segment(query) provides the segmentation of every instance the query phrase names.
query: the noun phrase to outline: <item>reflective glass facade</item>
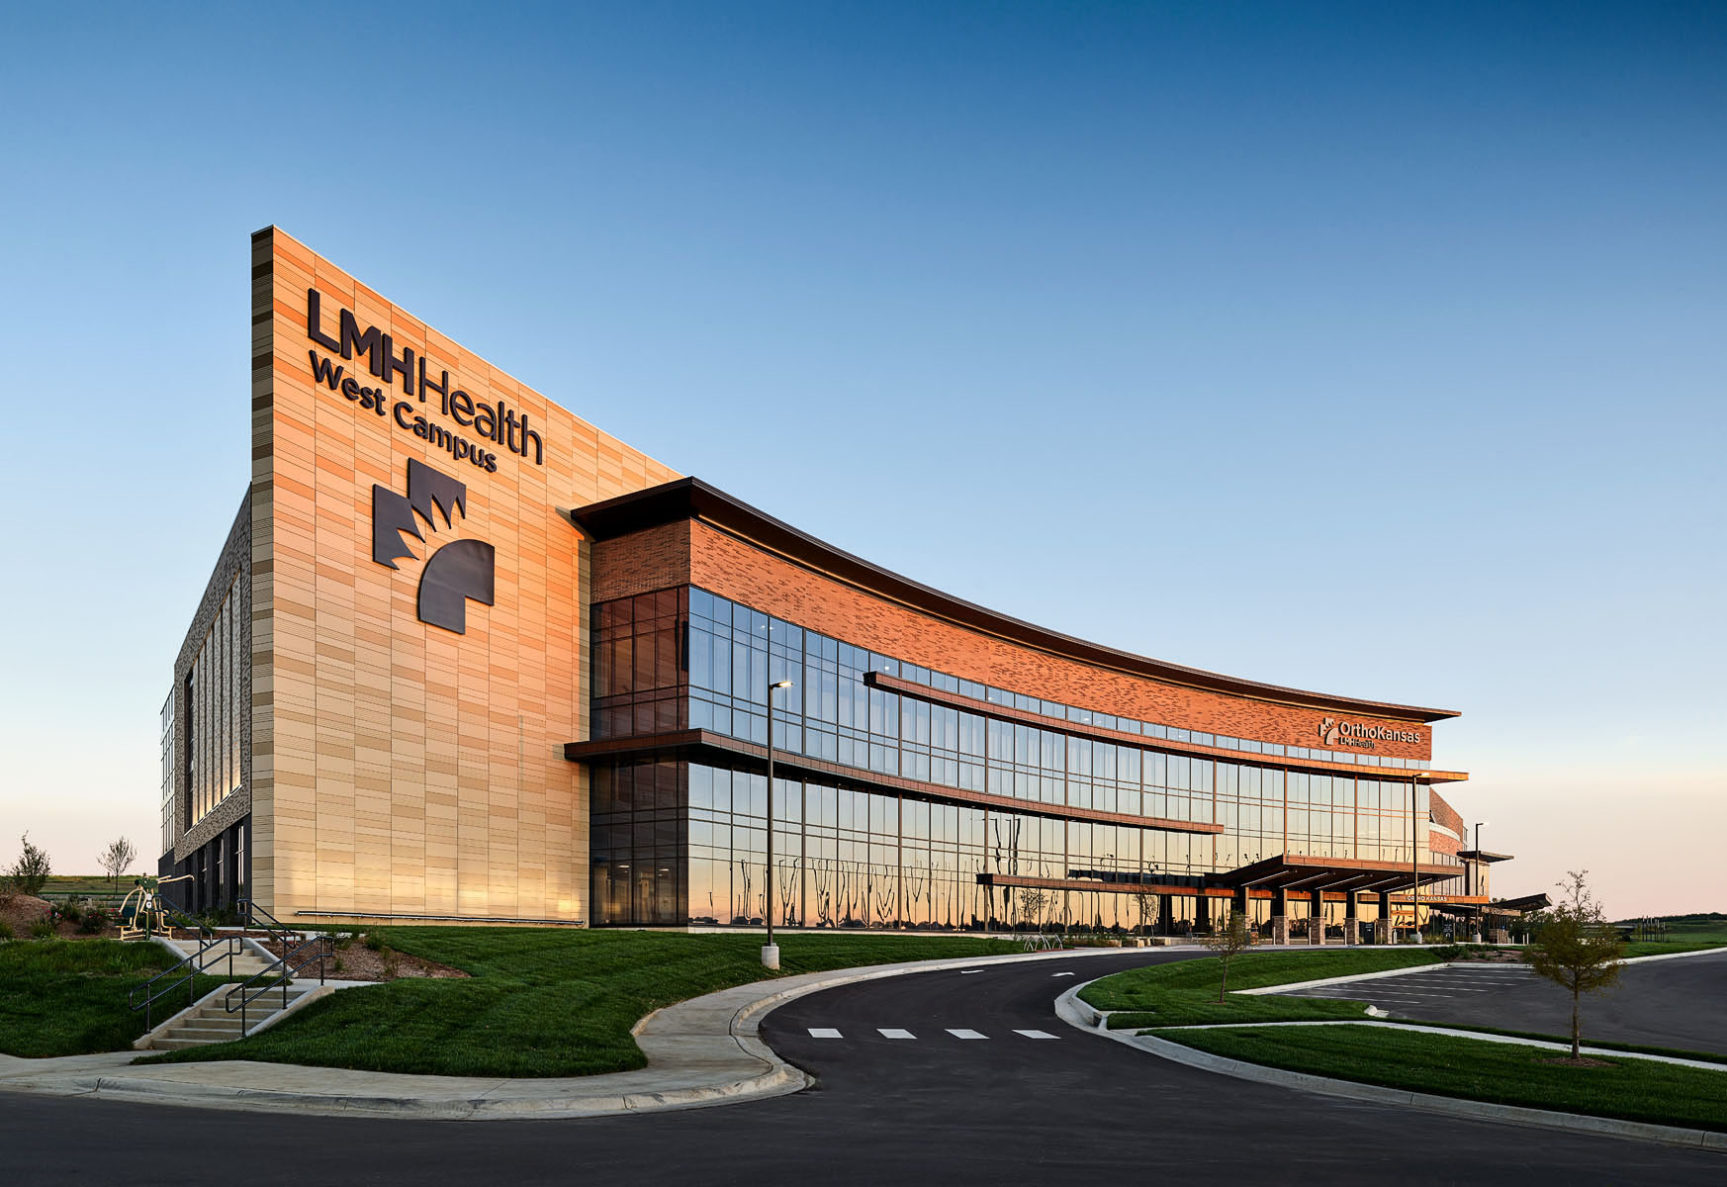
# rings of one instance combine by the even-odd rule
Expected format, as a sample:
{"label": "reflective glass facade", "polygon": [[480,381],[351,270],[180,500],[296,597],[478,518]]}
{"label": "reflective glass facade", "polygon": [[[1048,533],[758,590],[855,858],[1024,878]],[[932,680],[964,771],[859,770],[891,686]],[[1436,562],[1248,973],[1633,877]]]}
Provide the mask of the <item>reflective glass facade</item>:
{"label": "reflective glass facade", "polygon": [[172,851],[175,839],[174,819],[175,767],[177,749],[174,736],[174,698],[172,689],[160,713],[160,733],[161,779],[160,788],[161,850],[165,854]]}
{"label": "reflective glass facade", "polygon": [[[979,874],[1058,879],[1110,878],[1178,887],[1282,853],[1406,863],[1411,859],[1411,783],[1293,769],[1288,760],[1318,753],[1230,738],[1240,762],[1159,749],[1160,739],[1219,745],[1221,739],[1049,702],[934,672],[809,631],[691,586],[595,605],[594,738],[622,738],[697,729],[759,745],[767,741],[766,696],[771,683],[792,680],[775,702],[774,749],[847,768],[856,778],[776,780],[775,921],[814,926],[986,927],[1038,921],[1130,927],[1148,922],[1144,895],[1063,890],[1044,894],[979,885]],[[759,923],[766,909],[766,781],[760,767],[707,756],[597,763],[592,775],[595,923]],[[983,702],[974,713],[873,687],[864,678],[877,671]],[[1024,802],[1027,810],[941,802],[943,788]],[[1428,789],[1415,792],[1421,862],[1445,861],[1427,846]],[[1141,734],[1141,746],[1076,736],[1071,726],[1094,726]],[[1071,810],[1107,812],[1165,822],[1161,827],[1071,818]],[[990,705],[1050,717],[1051,729],[990,715]],[[877,776],[932,785],[927,794],[869,785]],[[1180,832],[1180,824],[1222,827],[1216,832]]]}
{"label": "reflective glass facade", "polygon": [[187,735],[185,742],[190,808],[187,825],[195,824],[241,784],[241,708],[242,672],[241,635],[236,588],[230,586],[194,661],[182,691],[187,704]]}

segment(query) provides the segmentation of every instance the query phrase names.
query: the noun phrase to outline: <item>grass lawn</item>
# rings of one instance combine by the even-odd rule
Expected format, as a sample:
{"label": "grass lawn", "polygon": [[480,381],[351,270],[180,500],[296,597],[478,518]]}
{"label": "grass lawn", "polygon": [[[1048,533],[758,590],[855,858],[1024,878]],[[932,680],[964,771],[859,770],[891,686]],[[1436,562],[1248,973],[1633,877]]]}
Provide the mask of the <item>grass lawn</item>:
{"label": "grass lawn", "polygon": [[1230,961],[1227,1001],[1217,1002],[1221,967],[1216,957],[1139,968],[1103,978],[1081,990],[1080,997],[1097,1009],[1129,1012],[1110,1017],[1111,1029],[1364,1017],[1364,1003],[1329,999],[1237,995],[1232,991],[1439,963],[1440,957],[1433,951],[1387,947],[1304,953],[1244,953]]}
{"label": "grass lawn", "polygon": [[[761,979],[760,935],[702,935],[604,930],[534,930],[515,928],[403,928],[376,931],[396,950],[463,969],[472,979],[408,979],[338,992],[257,1036],[232,1043],[152,1057],[152,1062],[206,1059],[246,1059],[392,1072],[524,1077],[588,1075],[641,1068],[646,1061],[629,1032],[636,1022],[654,1009],[695,996]],[[834,935],[782,935],[782,974],[921,959],[990,955],[1024,950],[1018,942],[950,936]]]}
{"label": "grass lawn", "polygon": [[1727,933],[1712,937],[1705,934],[1686,935],[1682,938],[1665,941],[1632,941],[1625,945],[1625,957],[1630,958],[1706,950],[1727,946]]}
{"label": "grass lawn", "polygon": [[[159,945],[101,939],[12,941],[0,945],[0,1053],[28,1057],[66,1056],[124,1049],[145,1032],[143,1012],[132,1013],[127,1004],[131,989],[154,973],[175,963],[172,955]],[[200,997],[222,982],[217,978],[200,977],[195,991]],[[153,1018],[158,1023],[174,1010],[170,1005]]]}
{"label": "grass lawn", "polygon": [[117,881],[111,881],[105,874],[89,875],[51,875],[44,887],[44,896],[56,899],[68,895],[102,896],[123,895],[133,889],[136,875],[124,875]]}
{"label": "grass lawn", "polygon": [[[1627,944],[1626,956],[1633,957],[1700,950],[1727,946],[1727,916],[1718,913],[1664,917],[1668,930],[1664,940],[1634,941]],[[1617,925],[1623,927],[1632,926],[1635,921],[1626,921]]]}
{"label": "grass lawn", "polygon": [[[1727,1066],[1727,1055],[1667,1047],[1594,1039],[1589,1036],[1586,1025],[1583,1040],[1584,1047],[1669,1056],[1701,1062],[1717,1063]],[[1487,1026],[1408,1019],[1394,1019],[1401,1025],[1416,1027],[1441,1028],[1569,1044],[1569,1034],[1554,1034],[1516,1030]]]}
{"label": "grass lawn", "polygon": [[1727,1132],[1727,1070],[1716,1072],[1631,1059],[1609,1059],[1609,1067],[1570,1067],[1544,1062],[1564,1053],[1399,1029],[1339,1026],[1214,1030],[1172,1029],[1149,1032],[1161,1038],[1232,1059],[1329,1077],[1453,1097]]}

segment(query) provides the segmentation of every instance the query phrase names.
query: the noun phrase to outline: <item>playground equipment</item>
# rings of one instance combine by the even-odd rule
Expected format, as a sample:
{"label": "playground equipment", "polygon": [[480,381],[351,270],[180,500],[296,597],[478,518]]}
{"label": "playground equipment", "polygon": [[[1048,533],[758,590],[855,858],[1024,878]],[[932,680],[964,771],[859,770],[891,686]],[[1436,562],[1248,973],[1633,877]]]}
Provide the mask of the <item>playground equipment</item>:
{"label": "playground equipment", "polygon": [[119,913],[120,939],[127,940],[146,938],[157,933],[167,935],[172,929],[166,918],[171,906],[163,901],[159,891],[162,886],[176,882],[191,880],[193,876],[188,874],[167,878],[148,876],[136,879],[134,889],[127,894],[122,902]]}

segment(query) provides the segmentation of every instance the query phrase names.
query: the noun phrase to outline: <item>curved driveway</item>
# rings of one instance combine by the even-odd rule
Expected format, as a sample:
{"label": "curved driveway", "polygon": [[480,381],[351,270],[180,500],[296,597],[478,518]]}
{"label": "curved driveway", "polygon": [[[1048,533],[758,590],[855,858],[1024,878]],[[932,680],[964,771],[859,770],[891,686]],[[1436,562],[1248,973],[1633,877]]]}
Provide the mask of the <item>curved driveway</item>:
{"label": "curved driveway", "polygon": [[[1655,1145],[1472,1122],[1309,1095],[1200,1073],[1064,1026],[1053,1015],[1052,1001],[1072,981],[1140,963],[1182,958],[1179,953],[1133,953],[1072,961],[1072,979],[1062,961],[990,966],[975,974],[942,972],[862,983],[801,998],[768,1015],[762,1033],[779,1051],[820,1078],[815,1089],[775,1100],[674,1113],[556,1122],[400,1122],[181,1110],[107,1102],[8,1096],[0,1101],[0,1179],[9,1184],[366,1183],[456,1185],[559,1183],[920,1184],[1115,1183],[1165,1177],[1191,1182],[1354,1184],[1417,1183],[1720,1184],[1727,1175],[1727,1157]],[[839,1031],[839,1038],[812,1038],[811,1028]],[[907,1031],[913,1038],[885,1038],[881,1029]],[[1014,1034],[1016,1030],[1043,1031],[1054,1040]],[[976,1031],[982,1039],[955,1037],[948,1030]]]}

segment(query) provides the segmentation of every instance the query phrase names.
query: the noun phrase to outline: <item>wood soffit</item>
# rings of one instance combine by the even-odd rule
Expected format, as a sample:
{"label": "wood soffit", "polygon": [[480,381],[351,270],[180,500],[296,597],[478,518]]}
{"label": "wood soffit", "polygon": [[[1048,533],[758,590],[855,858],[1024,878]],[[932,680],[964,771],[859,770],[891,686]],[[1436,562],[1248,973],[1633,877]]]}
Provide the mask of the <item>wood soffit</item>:
{"label": "wood soffit", "polygon": [[606,540],[685,519],[696,519],[809,570],[922,613],[979,632],[1087,664],[1178,685],[1290,705],[1410,721],[1431,722],[1459,716],[1457,711],[1350,698],[1262,683],[1144,657],[1080,639],[991,610],[891,572],[815,538],[695,478],[684,478],[572,510],[569,518],[594,540]]}

